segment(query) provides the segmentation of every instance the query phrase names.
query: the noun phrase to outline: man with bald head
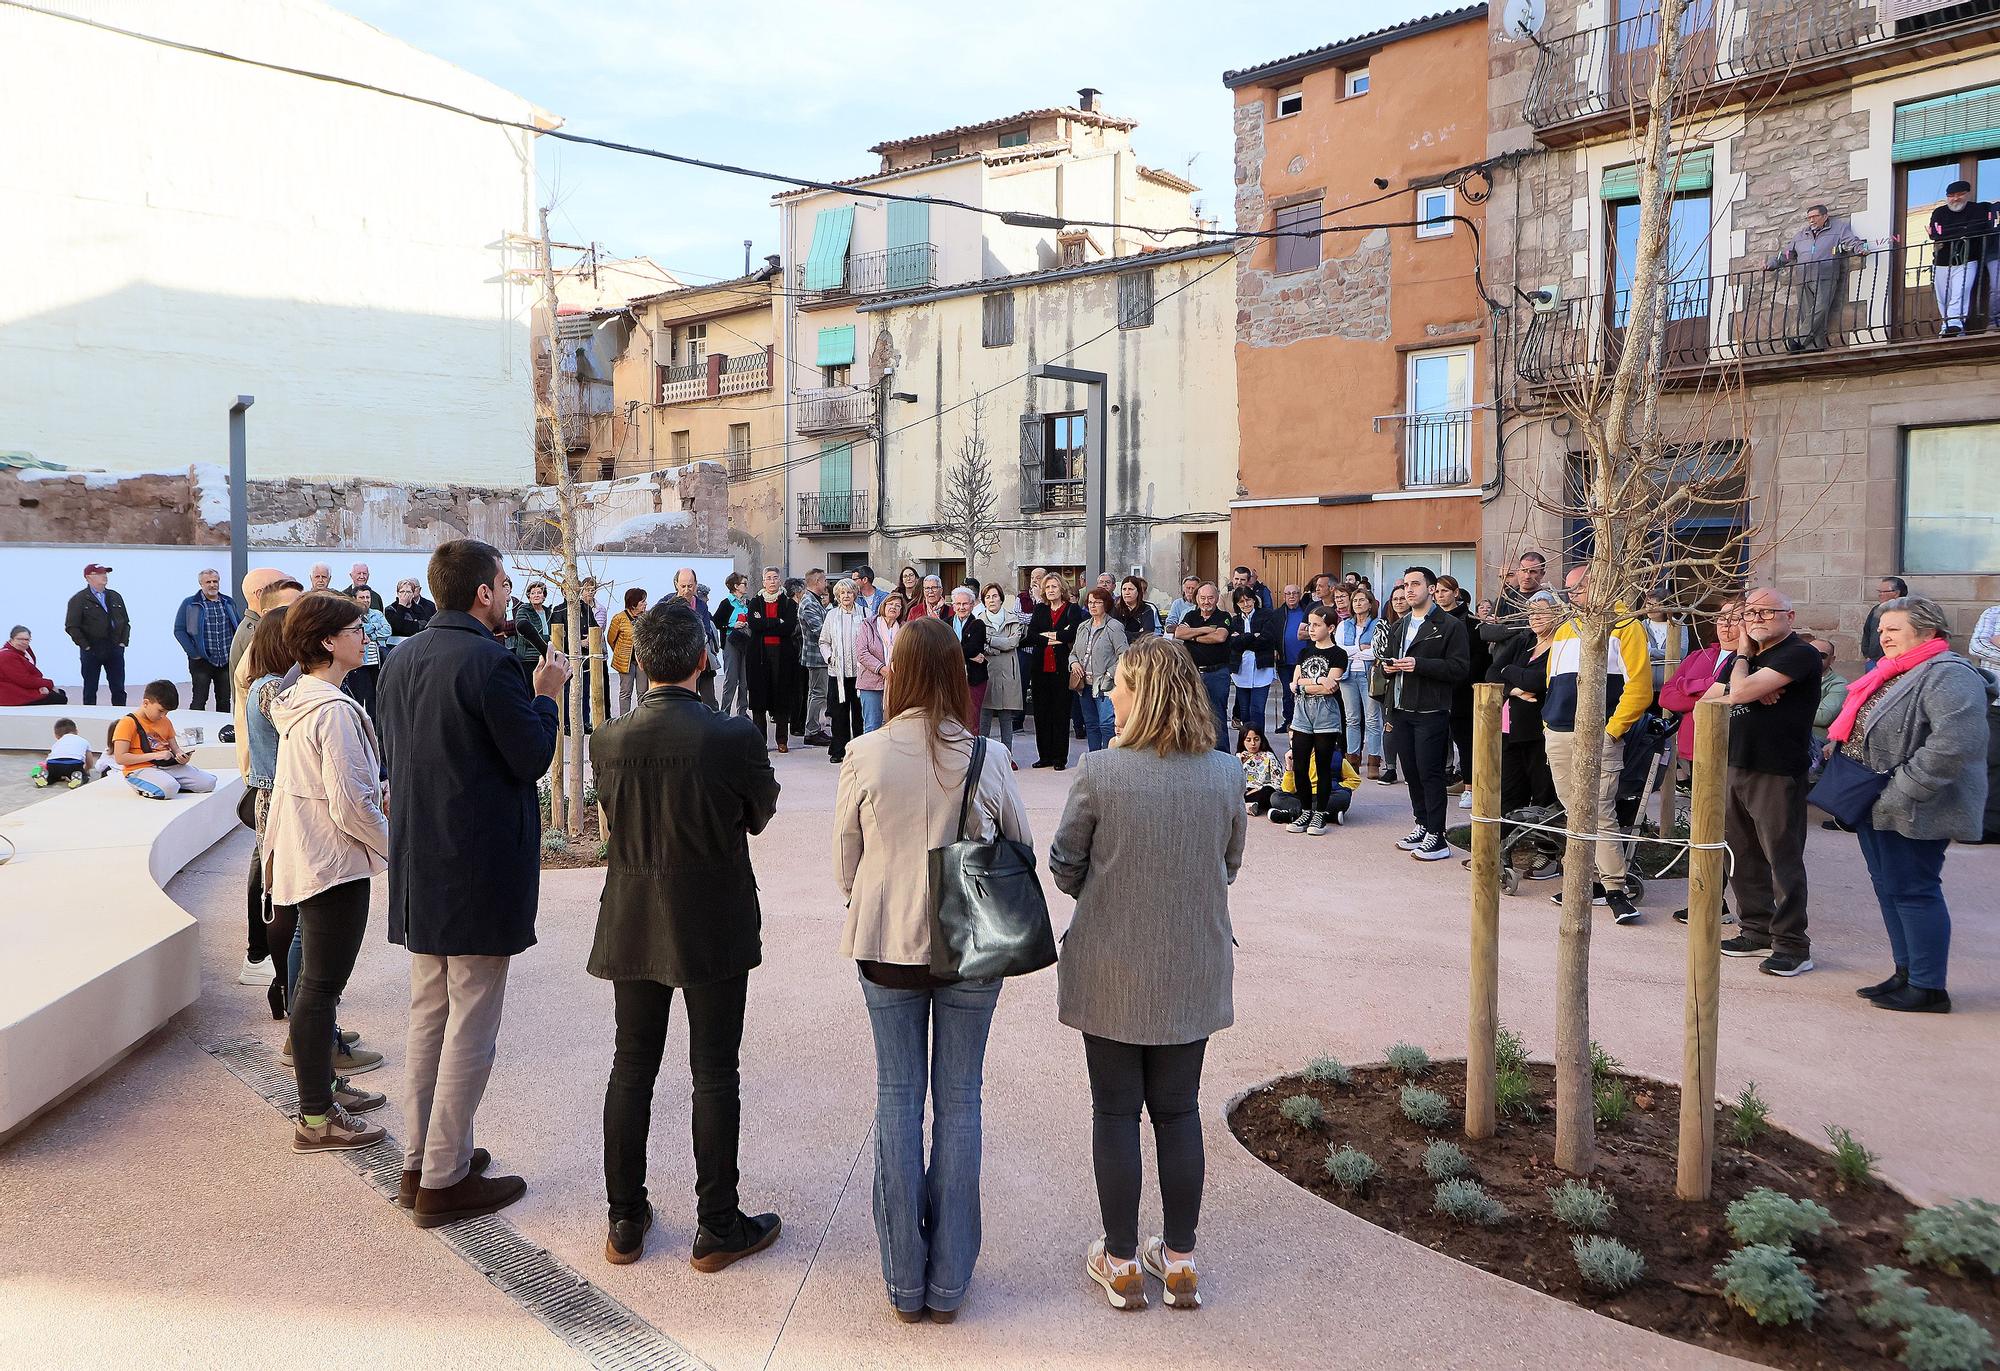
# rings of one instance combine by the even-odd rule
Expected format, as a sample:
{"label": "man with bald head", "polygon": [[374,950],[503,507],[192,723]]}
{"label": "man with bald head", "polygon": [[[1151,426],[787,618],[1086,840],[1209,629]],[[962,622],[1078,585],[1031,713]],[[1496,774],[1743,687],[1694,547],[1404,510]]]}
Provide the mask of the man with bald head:
{"label": "man with bald head", "polygon": [[[674,575],[674,597],[689,605],[703,622],[708,643],[708,662],[712,664],[722,654],[719,634],[714,625],[705,596],[701,594],[698,575],[693,568],[682,567]],[[712,709],[717,705],[716,673],[712,665],[705,664],[698,677],[697,690],[699,698]]]}
{"label": "man with bald head", "polygon": [[[246,713],[249,677],[247,651],[263,613],[295,601],[303,591],[298,581],[276,568],[257,568],[246,573],[240,586],[244,614],[229,644],[227,669],[231,690],[230,702],[234,731],[234,744],[239,775],[250,776],[250,757]],[[262,866],[259,853],[253,848],[249,881],[248,933],[245,958],[238,980],[240,985],[269,986],[276,975],[266,944],[262,915],[263,893]]]}
{"label": "man with bald head", "polygon": [[1760,971],[1787,978],[1813,970],[1807,926],[1807,880],[1804,857],[1813,720],[1820,704],[1821,654],[1795,630],[1796,613],[1790,598],[1771,587],[1759,587],[1746,598],[1743,610],[1745,650],[1734,659],[1728,678],[1713,685],[1707,698],[1727,698],[1731,705],[1726,836],[1733,858],[1732,890],[1740,932],[1721,943],[1724,956],[1761,958]]}

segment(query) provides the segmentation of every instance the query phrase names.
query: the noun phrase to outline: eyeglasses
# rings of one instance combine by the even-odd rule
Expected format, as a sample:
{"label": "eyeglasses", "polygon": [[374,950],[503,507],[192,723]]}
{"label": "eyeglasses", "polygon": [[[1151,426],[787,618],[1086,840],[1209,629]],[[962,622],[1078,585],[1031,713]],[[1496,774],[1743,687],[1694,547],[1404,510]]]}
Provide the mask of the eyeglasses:
{"label": "eyeglasses", "polygon": [[1745,620],[1753,622],[1765,622],[1790,613],[1790,610],[1763,608],[1744,609],[1742,616]]}
{"label": "eyeglasses", "polygon": [[338,636],[351,633],[357,636],[362,636],[366,632],[363,623],[358,620],[337,632],[334,636]]}

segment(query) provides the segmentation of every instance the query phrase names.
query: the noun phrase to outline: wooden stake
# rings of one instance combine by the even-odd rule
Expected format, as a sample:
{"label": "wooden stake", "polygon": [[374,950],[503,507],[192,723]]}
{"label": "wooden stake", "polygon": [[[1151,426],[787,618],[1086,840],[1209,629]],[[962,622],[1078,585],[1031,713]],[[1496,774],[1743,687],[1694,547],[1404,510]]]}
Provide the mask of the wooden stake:
{"label": "wooden stake", "polygon": [[[550,771],[550,827],[568,835],[569,830],[565,822],[568,807],[566,803],[565,750],[565,735],[559,728]],[[552,622],[549,637],[550,651],[562,651],[566,636],[566,625]]]}
{"label": "wooden stake", "polygon": [[1497,948],[1500,890],[1500,802],[1502,685],[1491,682],[1474,684],[1475,729],[1472,765],[1473,823],[1471,831],[1472,885],[1465,1134],[1474,1140],[1490,1137],[1495,1129],[1495,1036],[1498,1025]]}
{"label": "wooden stake", "polygon": [[1728,750],[1729,704],[1721,699],[1698,703],[1691,719],[1696,730],[1691,802],[1691,842],[1687,939],[1687,971],[1676,1190],[1677,1198],[1688,1202],[1708,1199],[1712,1188],[1719,1005],[1720,927],[1726,855],[1721,849],[1703,850],[1701,845],[1722,843],[1725,831],[1725,796]]}
{"label": "wooden stake", "polygon": [[610,698],[608,658],[604,651],[603,630],[593,624],[587,631],[587,643],[592,711],[592,717],[596,724],[602,724],[609,716],[609,702]]}

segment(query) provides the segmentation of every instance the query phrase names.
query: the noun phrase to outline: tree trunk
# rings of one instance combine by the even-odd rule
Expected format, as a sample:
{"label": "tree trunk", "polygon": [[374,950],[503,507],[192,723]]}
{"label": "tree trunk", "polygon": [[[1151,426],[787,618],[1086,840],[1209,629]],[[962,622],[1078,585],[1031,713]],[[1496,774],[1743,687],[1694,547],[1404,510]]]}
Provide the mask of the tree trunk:
{"label": "tree trunk", "polygon": [[[556,292],[547,208],[540,210],[541,265],[548,336],[548,383],[544,400],[556,472],[559,548],[566,615],[566,642],[572,645],[585,645],[579,609],[578,536],[574,480],[569,467],[560,400],[560,372],[558,352],[559,301]],[[581,832],[584,753],[582,675],[574,670],[565,688],[569,705],[569,784],[566,804],[559,811],[552,806],[551,823],[571,839]],[[586,646],[574,655],[588,662]]]}
{"label": "tree trunk", "polygon": [[[1562,1170],[1580,1176],[1595,1167],[1594,1097],[1590,1057],[1589,959],[1592,928],[1591,887],[1596,874],[1594,843],[1574,835],[1567,840],[1564,861],[1563,901],[1558,936],[1555,1068],[1557,1136],[1555,1162]],[[1607,621],[1602,614],[1586,610],[1577,626],[1579,637],[1578,695],[1574,723],[1574,760],[1570,776],[1557,778],[1571,834],[1596,832],[1597,790],[1605,738]]]}

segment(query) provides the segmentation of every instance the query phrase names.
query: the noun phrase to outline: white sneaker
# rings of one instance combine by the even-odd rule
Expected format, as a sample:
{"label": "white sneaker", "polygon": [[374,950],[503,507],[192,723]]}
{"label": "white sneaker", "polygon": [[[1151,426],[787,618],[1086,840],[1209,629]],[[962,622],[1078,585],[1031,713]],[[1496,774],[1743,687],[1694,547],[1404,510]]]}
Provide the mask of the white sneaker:
{"label": "white sneaker", "polygon": [[254,961],[246,957],[242,965],[237,981],[238,985],[266,987],[272,984],[275,978],[274,962],[268,955],[264,960]]}
{"label": "white sneaker", "polygon": [[1144,1270],[1138,1260],[1120,1261],[1108,1257],[1104,1239],[1100,1237],[1092,1243],[1087,1253],[1086,1270],[1089,1277],[1103,1289],[1112,1308],[1123,1311],[1143,1310],[1147,1305]]}
{"label": "white sneaker", "polygon": [[1458,807],[1462,810],[1468,810],[1472,808],[1473,799],[1471,790],[1469,788],[1460,794],[1458,801]]}
{"label": "white sneaker", "polygon": [[1399,840],[1396,845],[1399,849],[1413,852],[1424,845],[1430,834],[1420,826],[1413,829],[1410,834]]}
{"label": "white sneaker", "polygon": [[1163,1284],[1163,1302],[1169,1307],[1179,1309],[1198,1309],[1201,1303],[1198,1285],[1198,1274],[1192,1260],[1166,1260],[1163,1237],[1155,1236],[1142,1245],[1140,1258],[1143,1268]]}

